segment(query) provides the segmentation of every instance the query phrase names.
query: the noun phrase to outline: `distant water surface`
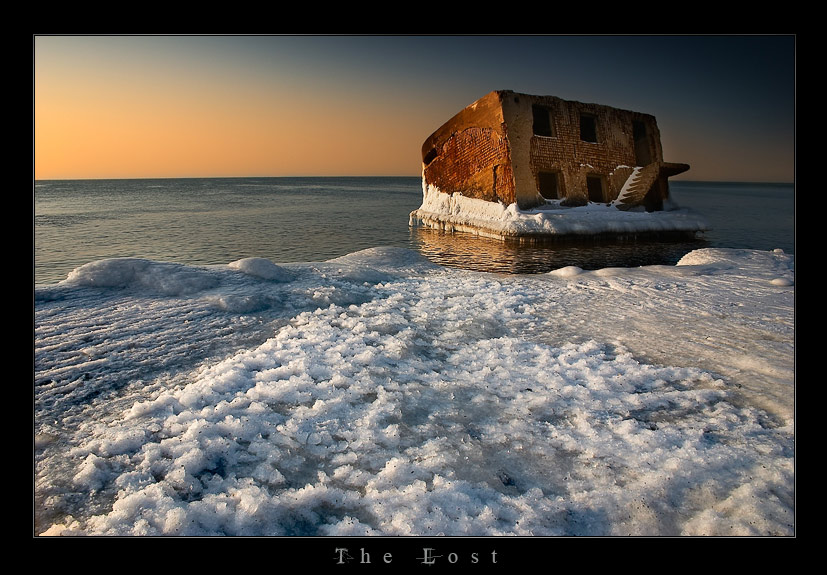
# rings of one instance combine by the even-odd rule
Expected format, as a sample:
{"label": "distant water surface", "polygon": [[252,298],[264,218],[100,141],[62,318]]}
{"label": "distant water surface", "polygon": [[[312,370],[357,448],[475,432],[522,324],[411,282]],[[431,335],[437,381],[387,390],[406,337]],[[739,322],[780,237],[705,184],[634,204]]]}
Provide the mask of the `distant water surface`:
{"label": "distant water surface", "polygon": [[794,186],[790,184],[767,184],[671,182],[673,200],[706,216],[713,228],[701,240],[686,242],[568,243],[560,245],[531,245],[409,227],[407,215],[421,204],[421,180],[417,177],[348,177],[344,178],[233,178],[37,181],[34,190],[34,261],[35,283],[55,283],[64,279],[71,270],[90,261],[115,257],[134,257],[196,265],[225,264],[246,257],[265,257],[276,263],[323,261],[374,246],[396,246],[417,250],[441,265],[505,273],[541,273],[571,264],[590,270],[602,267],[676,263],[687,252],[700,247],[730,247],[768,250],[778,248],[794,254]]}
{"label": "distant water surface", "polygon": [[670,182],[670,192],[674,201],[680,206],[690,208],[706,217],[712,228],[705,236],[711,247],[723,247],[768,250],[779,248],[794,255],[795,243],[795,184],[707,182],[678,182]]}

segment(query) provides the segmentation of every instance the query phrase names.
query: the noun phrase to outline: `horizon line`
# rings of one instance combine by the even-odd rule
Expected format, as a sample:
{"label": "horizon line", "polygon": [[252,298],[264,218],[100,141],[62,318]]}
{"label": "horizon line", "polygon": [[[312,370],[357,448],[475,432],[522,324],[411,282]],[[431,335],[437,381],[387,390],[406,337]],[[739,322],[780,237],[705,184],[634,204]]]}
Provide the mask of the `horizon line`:
{"label": "horizon line", "polygon": [[[110,177],[84,177],[62,178],[33,178],[33,183],[52,181],[118,181],[141,180],[176,180],[199,179],[254,179],[305,178],[421,178],[421,175],[405,175],[401,174],[369,175],[326,175],[322,174],[314,175],[302,174],[304,175],[268,175],[228,176],[138,176],[126,177],[122,176]],[[772,180],[739,180],[717,179],[670,179],[670,183],[741,183],[795,185],[795,180],[790,181]]]}

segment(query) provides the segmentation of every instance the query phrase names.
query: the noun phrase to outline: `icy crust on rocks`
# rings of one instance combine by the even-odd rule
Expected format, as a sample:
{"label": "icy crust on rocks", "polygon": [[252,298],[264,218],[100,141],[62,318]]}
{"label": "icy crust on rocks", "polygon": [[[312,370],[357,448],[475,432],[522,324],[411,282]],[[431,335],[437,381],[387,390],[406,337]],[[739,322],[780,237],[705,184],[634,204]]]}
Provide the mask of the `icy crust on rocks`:
{"label": "icy crust on rocks", "polygon": [[559,200],[548,200],[546,204],[530,210],[520,210],[516,204],[507,205],[464,196],[459,193],[448,194],[440,191],[435,185],[423,183],[423,201],[421,207],[410,214],[410,225],[423,225],[451,231],[466,231],[488,236],[501,237],[585,235],[650,233],[657,232],[702,232],[710,228],[704,218],[685,209],[670,209],[653,212],[617,209],[614,205],[591,203],[584,206],[570,207],[562,206]]}
{"label": "icy crust on rocks", "polygon": [[784,253],[704,249],[687,255],[680,265],[586,271],[574,267],[535,276],[505,276],[440,268],[405,249],[373,249],[325,262],[270,267],[266,262],[198,268],[139,261],[109,261],[78,269],[66,283],[36,291],[36,523],[38,535],[786,535],[794,533],[794,430],[789,403],[793,388],[793,289],[772,280],[793,281],[793,259]]}

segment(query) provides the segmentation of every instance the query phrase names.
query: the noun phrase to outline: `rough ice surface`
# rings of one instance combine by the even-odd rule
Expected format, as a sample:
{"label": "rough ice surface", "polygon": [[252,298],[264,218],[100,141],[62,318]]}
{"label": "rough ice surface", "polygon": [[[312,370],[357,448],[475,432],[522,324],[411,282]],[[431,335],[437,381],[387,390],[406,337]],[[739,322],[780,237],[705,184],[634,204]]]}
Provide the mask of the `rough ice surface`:
{"label": "rough ice surface", "polygon": [[37,535],[144,535],[794,535],[794,263],[784,252],[705,249],[689,253],[678,265],[586,271],[571,267],[540,275],[501,275],[437,267],[407,249],[375,248],[326,262],[276,265],[264,260],[243,260],[224,266],[194,267],[131,259],[104,260],[78,268],[61,284],[35,289],[35,525]]}
{"label": "rough ice surface", "polygon": [[558,200],[552,200],[541,206],[528,210],[520,210],[516,204],[507,205],[464,196],[459,193],[448,194],[441,191],[433,185],[423,183],[423,201],[421,207],[410,214],[411,224],[419,224],[452,231],[457,230],[470,232],[485,236],[502,237],[514,237],[536,235],[560,236],[567,235],[627,234],[667,232],[696,233],[708,230],[708,224],[704,218],[688,210],[678,208],[652,212],[634,210],[624,211],[611,204],[590,203],[584,206],[564,207]]}

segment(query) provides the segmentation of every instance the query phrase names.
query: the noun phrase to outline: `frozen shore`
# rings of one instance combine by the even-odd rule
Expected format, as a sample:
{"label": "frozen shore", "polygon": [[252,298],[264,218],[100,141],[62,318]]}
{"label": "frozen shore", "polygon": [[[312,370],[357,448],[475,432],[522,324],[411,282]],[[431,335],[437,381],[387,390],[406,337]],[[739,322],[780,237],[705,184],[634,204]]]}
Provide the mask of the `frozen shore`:
{"label": "frozen shore", "polygon": [[410,225],[420,225],[448,231],[462,231],[495,238],[530,238],[534,237],[553,238],[608,235],[619,236],[633,236],[649,234],[679,234],[691,236],[708,229],[708,223],[701,216],[685,209],[671,209],[653,212],[620,210],[613,205],[590,203],[583,206],[565,207],[556,199],[531,210],[521,210],[514,204],[506,206],[501,203],[485,201],[465,196],[459,193],[447,194],[431,185],[426,187],[423,183],[423,201],[421,206],[410,214]]}
{"label": "frozen shore", "polygon": [[574,266],[539,275],[502,275],[441,268],[406,249],[375,248],[326,262],[279,265],[253,258],[222,266],[196,267],[133,259],[102,260],[77,269],[63,283],[35,289],[35,532],[49,535],[770,535],[794,535],[794,261],[784,252],[714,249],[693,251],[676,265],[584,271]]}

